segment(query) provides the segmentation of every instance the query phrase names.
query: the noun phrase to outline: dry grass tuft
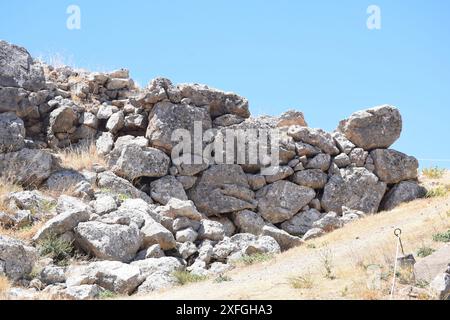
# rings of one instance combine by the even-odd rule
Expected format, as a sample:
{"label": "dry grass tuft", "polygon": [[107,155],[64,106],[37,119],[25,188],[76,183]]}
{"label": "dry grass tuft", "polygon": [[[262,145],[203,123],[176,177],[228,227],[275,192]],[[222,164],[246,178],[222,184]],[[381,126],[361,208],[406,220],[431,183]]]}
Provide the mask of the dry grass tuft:
{"label": "dry grass tuft", "polygon": [[446,169],[437,167],[432,167],[430,168],[426,168],[422,170],[422,174],[426,177],[432,179],[439,179],[443,177],[446,171]]}
{"label": "dry grass tuft", "polygon": [[12,178],[10,178],[7,176],[1,176],[0,179],[0,211],[9,212],[9,208],[6,204],[5,199],[8,194],[12,192],[22,191],[23,190],[18,184],[14,183]]}
{"label": "dry grass tuft", "polygon": [[38,221],[40,222],[35,222],[32,226],[20,229],[7,229],[0,226],[0,235],[3,235],[22,240],[27,242],[31,241],[32,238],[45,223],[45,221]]}
{"label": "dry grass tuft", "polygon": [[94,164],[98,164],[106,167],[106,161],[104,157],[98,154],[97,149],[94,142],[90,143],[79,147],[71,147],[64,149],[60,150],[57,154],[61,161],[61,166],[67,169],[73,169],[71,170],[81,171],[85,169],[90,170]]}
{"label": "dry grass tuft", "polygon": [[4,300],[7,299],[7,293],[11,287],[11,285],[8,279],[4,276],[0,275],[0,300]]}

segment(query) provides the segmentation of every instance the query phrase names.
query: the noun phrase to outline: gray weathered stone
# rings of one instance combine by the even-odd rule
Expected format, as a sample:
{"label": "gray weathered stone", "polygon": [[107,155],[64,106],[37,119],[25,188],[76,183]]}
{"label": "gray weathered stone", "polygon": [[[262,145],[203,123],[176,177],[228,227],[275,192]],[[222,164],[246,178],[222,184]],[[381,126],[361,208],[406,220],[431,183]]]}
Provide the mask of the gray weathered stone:
{"label": "gray weathered stone", "polygon": [[322,207],[328,212],[333,211],[337,213],[342,213],[342,206],[347,206],[348,208],[362,211],[366,213],[376,213],[386,189],[386,184],[378,179],[379,178],[365,168],[352,167],[340,170],[340,174],[333,175],[329,180],[325,187],[321,202]]}
{"label": "gray weathered stone", "polygon": [[423,198],[426,194],[426,189],[414,181],[403,181],[391,188],[387,194],[384,197],[381,204],[380,209],[386,211],[391,210],[402,203],[412,201],[419,198]]}
{"label": "gray weathered stone", "polygon": [[265,187],[257,192],[258,206],[258,211],[264,218],[272,223],[278,223],[283,222],[291,218],[314,198],[316,194],[313,189],[306,187],[300,186],[288,181],[278,181]]}
{"label": "gray weathered stone", "polygon": [[150,193],[153,200],[163,205],[167,204],[171,198],[174,198],[187,201],[188,199],[184,189],[181,183],[173,176],[165,176],[161,178],[150,183]]}
{"label": "gray weathered stone", "polygon": [[9,278],[13,280],[18,280],[28,275],[31,271],[37,258],[37,251],[32,247],[27,246],[24,242],[6,236],[0,235],[0,273],[4,274]]}
{"label": "gray weathered stone", "polygon": [[250,190],[247,177],[239,165],[213,165],[208,170],[204,171],[194,187],[189,190],[189,196],[194,202],[199,211],[208,215],[217,215],[247,209],[253,209],[256,207],[254,199],[254,192]]}
{"label": "gray weathered stone", "polygon": [[338,129],[341,132],[353,143],[357,146],[366,150],[370,150],[380,148],[387,148],[393,144],[400,136],[402,128],[402,119],[400,113],[397,108],[387,105],[356,112],[347,119],[340,122]]}
{"label": "gray weathered stone", "polygon": [[107,224],[95,221],[91,221],[80,223],[75,229],[76,242],[82,249],[98,258],[105,260],[113,260],[125,262],[128,262],[132,260],[141,246],[142,242],[142,237],[137,227],[133,225],[128,226],[115,224]]}
{"label": "gray weathered stone", "polygon": [[104,188],[110,190],[115,193],[124,195],[129,196],[133,198],[139,198],[149,203],[153,202],[149,196],[135,187],[128,181],[115,175],[115,174],[109,171],[106,171],[99,174],[97,183],[99,188]]}
{"label": "gray weathered stone", "polygon": [[23,148],[25,144],[25,129],[24,122],[12,112],[8,112],[6,113],[0,113],[0,153],[17,151]]}
{"label": "gray weathered stone", "polygon": [[400,181],[416,179],[418,175],[418,160],[413,157],[397,151],[389,149],[378,149],[372,151],[370,154],[373,160],[375,168],[374,173],[383,181],[389,184],[401,182]]}
{"label": "gray weathered stone", "polygon": [[297,236],[303,236],[309,229],[313,228],[313,224],[317,221],[321,219],[322,215],[320,212],[314,209],[312,209],[299,213],[293,217],[289,220],[282,223],[281,226],[282,229],[292,235]]}
{"label": "gray weathered stone", "polygon": [[264,236],[269,236],[273,238],[277,241],[280,246],[281,250],[287,250],[300,245],[304,242],[300,238],[291,235],[286,232],[275,227],[267,225],[263,227],[262,234]]}
{"label": "gray weathered stone", "polygon": [[320,129],[315,129],[307,127],[295,126],[291,126],[288,131],[288,135],[294,138],[294,140],[312,145],[319,148],[326,154],[335,155],[339,154],[339,150],[336,146],[335,142],[332,136],[328,133]]}
{"label": "gray weathered stone", "polygon": [[114,173],[129,180],[133,180],[140,177],[160,177],[165,176],[168,172],[170,164],[170,158],[160,150],[148,147],[142,147],[132,144],[131,144],[124,147],[116,164],[113,168]]}
{"label": "gray weathered stone", "polygon": [[328,177],[326,173],[319,169],[311,169],[309,170],[299,171],[295,173],[292,179],[293,182],[301,186],[303,186],[315,189],[322,189],[325,185],[327,183]]}

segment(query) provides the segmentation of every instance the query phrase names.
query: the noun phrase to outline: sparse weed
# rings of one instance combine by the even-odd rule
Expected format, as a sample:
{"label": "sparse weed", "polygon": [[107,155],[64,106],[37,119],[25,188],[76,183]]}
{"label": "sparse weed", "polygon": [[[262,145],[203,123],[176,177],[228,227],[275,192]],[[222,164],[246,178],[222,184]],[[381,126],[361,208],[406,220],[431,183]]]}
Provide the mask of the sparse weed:
{"label": "sparse weed", "polygon": [[271,260],[274,257],[273,254],[263,253],[257,253],[255,254],[249,255],[245,255],[240,258],[236,261],[236,264],[253,265],[251,264],[259,263]]}
{"label": "sparse weed", "polygon": [[99,295],[98,299],[104,300],[108,299],[112,299],[116,297],[117,295],[117,294],[113,292],[108,290],[103,290],[105,291],[102,291]]}
{"label": "sparse weed", "polygon": [[437,179],[442,178],[444,174],[446,171],[446,169],[442,168],[440,168],[436,166],[436,167],[425,168],[422,170],[422,174],[427,177],[433,179]]}
{"label": "sparse weed", "polygon": [[443,186],[439,186],[439,187],[434,188],[427,191],[426,196],[427,198],[444,197],[448,192],[448,188]]}
{"label": "sparse weed", "polygon": [[231,277],[224,275],[220,275],[213,281],[216,283],[228,282],[232,281]]}
{"label": "sparse weed", "polygon": [[38,246],[39,250],[39,254],[42,256],[47,256],[53,259],[57,265],[66,265],[74,250],[72,242],[65,241],[54,234],[51,234],[39,242]]}
{"label": "sparse weed", "polygon": [[335,279],[335,276],[333,270],[334,269],[333,262],[333,255],[331,249],[325,244],[323,248],[321,249],[319,253],[322,266],[324,270],[324,277],[331,280]]}
{"label": "sparse weed", "polygon": [[433,240],[436,242],[443,242],[447,243],[450,242],[450,229],[445,232],[439,233],[433,235]]}
{"label": "sparse weed", "polygon": [[0,300],[6,299],[7,298],[7,294],[9,290],[11,287],[11,285],[7,277],[2,275],[0,275]]}
{"label": "sparse weed", "polygon": [[419,248],[417,252],[417,256],[422,258],[426,257],[430,255],[434,252],[435,252],[435,249],[425,246],[423,246]]}
{"label": "sparse weed", "polygon": [[293,277],[289,278],[289,282],[292,287],[296,289],[310,289],[313,287],[313,283],[314,284],[310,273],[307,273],[307,274],[300,276]]}
{"label": "sparse weed", "polygon": [[205,276],[193,274],[187,271],[175,271],[173,274],[173,275],[177,280],[180,285],[184,285],[190,283],[203,281],[207,279],[207,277]]}

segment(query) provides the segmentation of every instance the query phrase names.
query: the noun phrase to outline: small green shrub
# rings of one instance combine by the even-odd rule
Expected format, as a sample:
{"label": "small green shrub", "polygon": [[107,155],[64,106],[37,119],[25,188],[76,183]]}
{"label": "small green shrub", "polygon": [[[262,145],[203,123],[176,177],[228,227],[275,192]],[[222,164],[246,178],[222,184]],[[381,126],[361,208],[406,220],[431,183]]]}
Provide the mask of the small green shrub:
{"label": "small green shrub", "polygon": [[447,243],[450,242],[450,230],[446,230],[448,231],[442,233],[438,233],[434,235],[433,236],[433,240],[437,242],[443,242]]}
{"label": "small green shrub", "polygon": [[105,290],[100,293],[98,298],[103,300],[106,299],[112,299],[116,297],[117,295],[117,294],[113,292],[108,290]]}
{"label": "small green shrub", "polygon": [[42,256],[46,256],[52,258],[56,264],[61,265],[66,265],[74,250],[72,242],[65,241],[54,234],[50,234],[41,241],[40,241],[38,245],[39,253]]}
{"label": "small green shrub", "polygon": [[418,257],[422,257],[423,258],[428,256],[432,254],[435,250],[433,248],[425,246],[422,246],[422,247],[418,249],[417,254]]}
{"label": "small green shrub", "polygon": [[208,277],[204,276],[193,274],[187,271],[175,271],[173,274],[174,276],[177,280],[180,285],[184,285],[190,283],[203,281],[207,279],[207,278]]}
{"label": "small green shrub", "polygon": [[448,190],[447,188],[443,186],[439,186],[439,187],[434,188],[427,191],[426,197],[428,198],[443,197],[447,194]]}
{"label": "small green shrub", "polygon": [[263,253],[257,253],[255,254],[249,255],[245,255],[240,258],[236,261],[236,264],[252,265],[252,264],[264,262],[270,260],[274,257],[273,254]]}
{"label": "small green shrub", "polygon": [[423,175],[424,175],[429,178],[436,179],[442,178],[446,170],[447,169],[439,168],[436,166],[437,167],[426,168],[422,170]]}
{"label": "small green shrub", "polygon": [[220,275],[213,281],[216,283],[229,282],[233,280],[228,276],[224,275]]}

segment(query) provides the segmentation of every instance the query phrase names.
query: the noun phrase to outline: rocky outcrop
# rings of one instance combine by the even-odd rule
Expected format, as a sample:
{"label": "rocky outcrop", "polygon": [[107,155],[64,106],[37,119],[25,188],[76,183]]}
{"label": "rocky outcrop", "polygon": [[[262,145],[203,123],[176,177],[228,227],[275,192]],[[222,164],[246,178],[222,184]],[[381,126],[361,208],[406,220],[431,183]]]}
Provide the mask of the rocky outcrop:
{"label": "rocky outcrop", "polygon": [[[186,271],[203,276],[221,274],[234,267],[232,262],[253,254],[276,254],[345,225],[368,214],[391,209],[400,204],[423,196],[425,191],[417,182],[417,159],[388,148],[399,138],[403,126],[399,110],[392,106],[382,106],[357,112],[341,122],[334,133],[308,127],[303,112],[291,109],[280,116],[250,117],[248,100],[236,94],[197,84],[174,84],[168,79],[158,78],[142,89],[135,86],[126,68],[104,73],[53,67],[35,62],[25,50],[0,40],[0,176],[25,187],[27,191],[13,192],[6,197],[7,212],[0,212],[0,222],[4,228],[28,227],[43,221],[31,244],[0,236],[0,272],[15,280],[25,280],[34,265],[36,250],[45,240],[61,242],[87,258],[88,262],[72,257],[68,269],[56,266],[57,258],[51,258],[30,287],[71,299],[93,299],[106,289],[120,294],[145,293],[177,285],[173,271]],[[65,167],[52,152],[91,144],[106,161],[80,172]],[[47,196],[35,189],[50,191],[55,198]],[[71,191],[73,197],[58,194]]]}

